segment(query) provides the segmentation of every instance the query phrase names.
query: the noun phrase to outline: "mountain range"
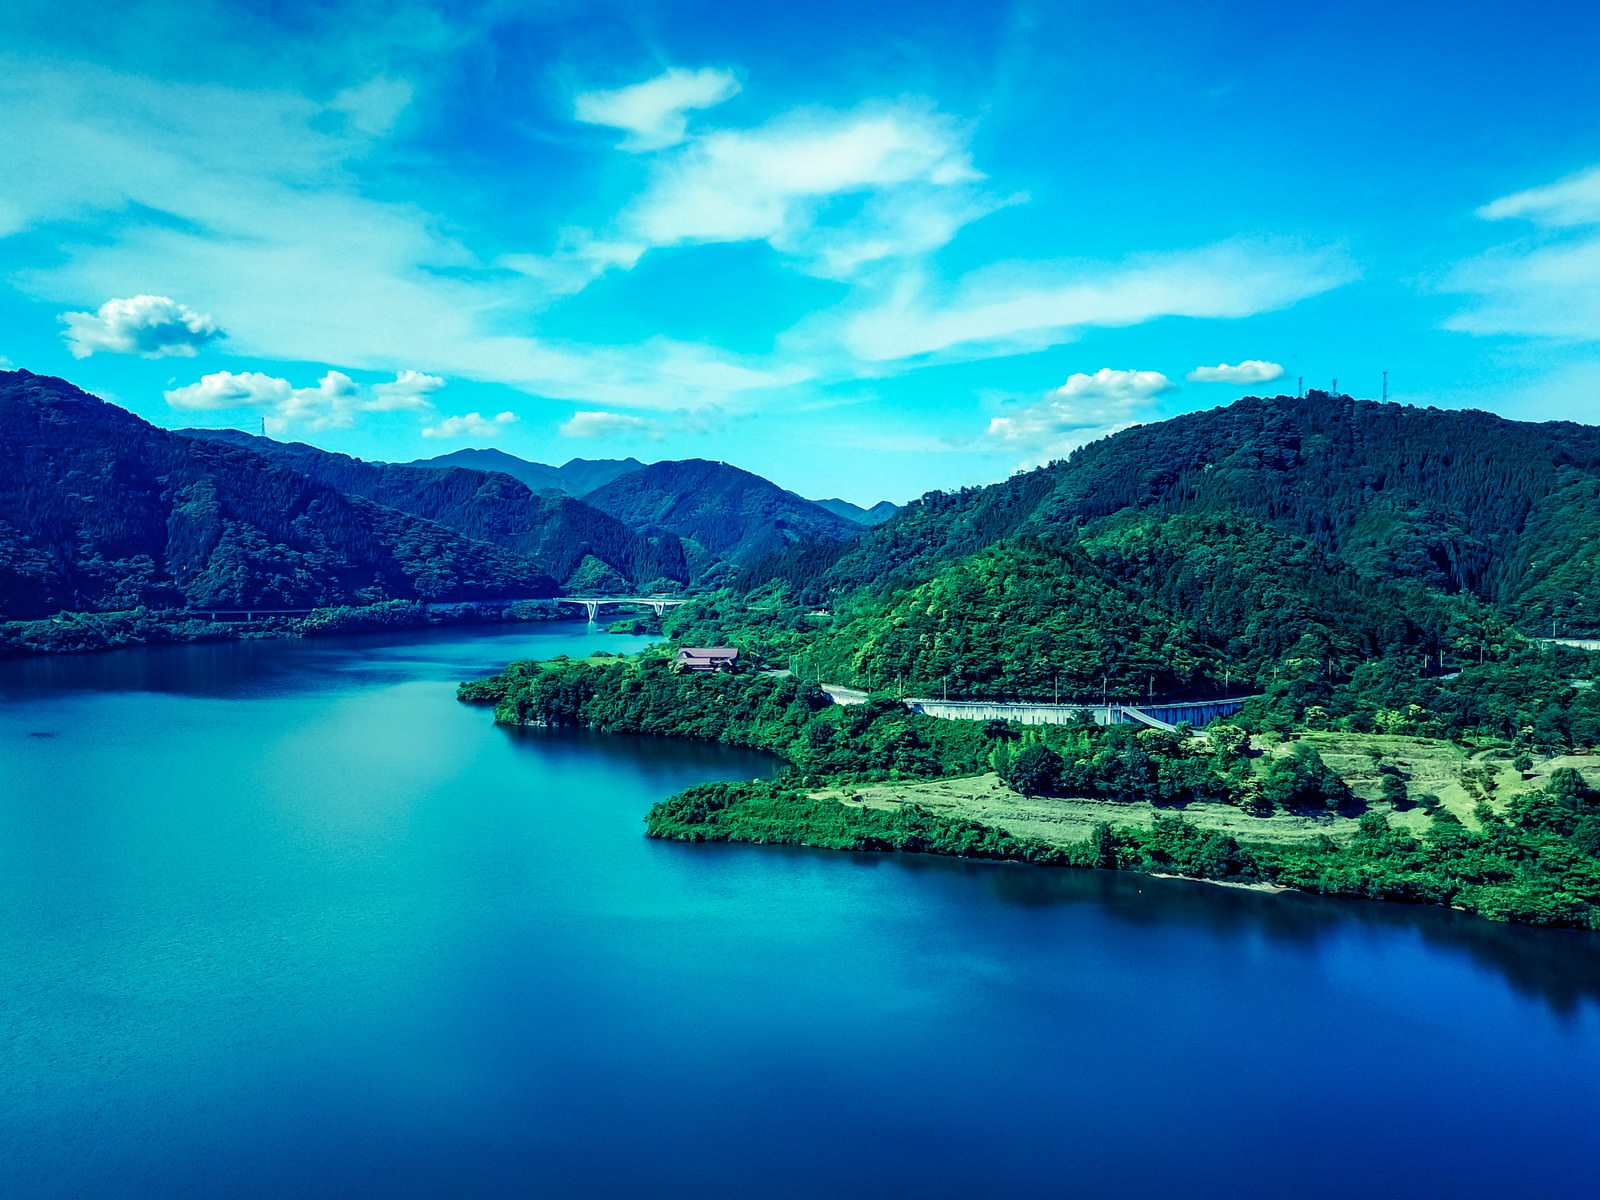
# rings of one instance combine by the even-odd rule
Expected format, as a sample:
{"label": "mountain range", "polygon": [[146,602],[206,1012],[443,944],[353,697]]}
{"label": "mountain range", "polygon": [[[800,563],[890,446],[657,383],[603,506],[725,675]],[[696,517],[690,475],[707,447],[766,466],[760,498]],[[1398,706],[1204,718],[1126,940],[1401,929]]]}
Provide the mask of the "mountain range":
{"label": "mountain range", "polygon": [[[883,512],[808,500],[744,470],[714,461],[574,460],[557,469],[489,451],[390,465],[233,432],[163,431],[56,378],[0,372],[0,615],[10,618],[132,607],[300,607],[399,598],[445,599],[621,589],[717,591],[717,602],[675,610],[668,627],[689,639],[732,639],[760,626],[765,650],[805,653],[816,671],[870,686],[953,686],[972,694],[1086,694],[1110,688],[1209,691],[1299,662],[1348,673],[1362,663],[1481,655],[1508,631],[1582,636],[1600,632],[1600,429],[1564,421],[1531,425],[1480,412],[1412,408],[1329,395],[1258,397],[1117,433],[1058,461],[990,486],[929,493],[869,527]],[[583,494],[528,484],[556,477]]]}
{"label": "mountain range", "polygon": [[1405,671],[1476,660],[1523,634],[1593,636],[1600,631],[1600,429],[1568,422],[1520,423],[1483,412],[1412,408],[1314,392],[1302,397],[1246,397],[1229,406],[1127,430],[1084,447],[1067,458],[991,486],[929,493],[851,542],[800,544],[749,567],[736,581],[742,607],[720,604],[717,623],[680,610],[670,628],[687,640],[740,637],[834,681],[878,688],[949,689],[954,695],[1030,697],[1224,693],[1232,680],[1268,681],[1294,674],[1325,679],[1399,663]]}
{"label": "mountain range", "polygon": [[551,595],[560,591],[671,590],[729,580],[741,566],[801,539],[824,542],[858,536],[864,527],[736,467],[699,460],[642,465],[635,460],[573,460],[556,469],[493,451],[464,452],[416,464],[371,463],[312,447],[232,431],[162,430],[59,379],[10,370],[0,380],[0,619],[33,618],[61,611],[104,611],[139,606],[203,608],[305,607],[386,600]]}

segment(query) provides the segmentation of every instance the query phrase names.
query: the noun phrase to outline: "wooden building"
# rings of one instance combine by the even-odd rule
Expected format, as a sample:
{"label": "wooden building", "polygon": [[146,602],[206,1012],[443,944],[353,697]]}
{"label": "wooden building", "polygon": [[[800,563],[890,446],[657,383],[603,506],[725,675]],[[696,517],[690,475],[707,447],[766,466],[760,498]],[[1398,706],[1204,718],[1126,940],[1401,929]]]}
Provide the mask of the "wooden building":
{"label": "wooden building", "polygon": [[730,647],[706,647],[698,648],[686,647],[679,650],[676,657],[676,664],[681,669],[695,671],[733,670],[738,658],[738,649]]}

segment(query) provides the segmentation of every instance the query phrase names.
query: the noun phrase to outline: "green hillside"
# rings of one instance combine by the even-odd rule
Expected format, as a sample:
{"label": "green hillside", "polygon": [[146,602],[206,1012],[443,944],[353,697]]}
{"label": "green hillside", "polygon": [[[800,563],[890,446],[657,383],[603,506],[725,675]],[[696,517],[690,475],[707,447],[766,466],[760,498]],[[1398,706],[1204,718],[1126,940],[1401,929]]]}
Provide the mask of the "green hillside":
{"label": "green hillside", "polygon": [[552,594],[555,582],[528,557],[336,488],[243,447],[169,434],[56,378],[0,371],[0,617],[10,620],[45,616],[62,610],[101,611],[139,607],[300,607],[369,603],[394,599],[443,600]]}

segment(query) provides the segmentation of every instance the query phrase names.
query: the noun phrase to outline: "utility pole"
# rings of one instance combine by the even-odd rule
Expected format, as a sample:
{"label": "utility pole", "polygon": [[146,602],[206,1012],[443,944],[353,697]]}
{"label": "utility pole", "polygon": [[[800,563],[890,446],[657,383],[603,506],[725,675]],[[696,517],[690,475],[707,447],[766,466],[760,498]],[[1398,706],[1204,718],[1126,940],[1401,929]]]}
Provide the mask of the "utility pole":
{"label": "utility pole", "polygon": [[1339,394],[1338,391],[1337,378],[1335,377],[1332,381],[1332,395],[1336,396]]}
{"label": "utility pole", "polygon": [[1303,376],[1299,376],[1297,379],[1297,398],[1303,398],[1304,396]]}
{"label": "utility pole", "polygon": [[1388,386],[1387,381],[1388,373],[1386,370],[1382,372],[1382,401],[1386,403],[1388,398]]}

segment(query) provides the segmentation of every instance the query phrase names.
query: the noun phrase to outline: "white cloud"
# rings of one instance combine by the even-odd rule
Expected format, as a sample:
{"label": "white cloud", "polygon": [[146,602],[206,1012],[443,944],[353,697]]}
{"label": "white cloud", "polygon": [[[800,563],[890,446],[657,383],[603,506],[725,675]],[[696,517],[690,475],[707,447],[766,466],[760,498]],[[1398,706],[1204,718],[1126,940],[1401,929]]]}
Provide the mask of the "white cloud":
{"label": "white cloud", "polygon": [[1600,164],[1553,183],[1519,192],[1496,200],[1478,209],[1477,216],[1489,220],[1522,218],[1544,226],[1562,227],[1585,224],[1600,223]]}
{"label": "white cloud", "polygon": [[399,372],[393,382],[378,384],[372,388],[373,400],[368,406],[368,411],[426,410],[432,407],[429,396],[445,386],[446,381],[442,378],[408,369]]}
{"label": "white cloud", "polygon": [[540,282],[552,296],[563,296],[579,292],[595,279],[613,269],[631,270],[649,247],[639,243],[598,238],[588,229],[568,228],[561,231],[556,251],[549,255],[518,253],[502,255],[495,265]]}
{"label": "white cloud", "polygon": [[0,370],[11,370],[15,369],[15,363],[8,357],[0,355]]}
{"label": "white cloud", "polygon": [[847,347],[862,361],[883,362],[928,355],[983,357],[1045,347],[1074,339],[1082,328],[1131,326],[1164,317],[1239,318],[1281,308],[1349,281],[1356,273],[1340,253],[1326,249],[1298,249],[1270,243],[1230,242],[1202,249],[1139,257],[1117,265],[1004,264],[961,280],[948,298],[930,297],[927,282],[915,272],[902,278],[883,303],[845,319],[841,335]]}
{"label": "white cloud", "polygon": [[81,312],[62,313],[59,319],[69,327],[62,333],[74,358],[84,359],[99,351],[140,355],[149,358],[168,356],[192,357],[207,344],[226,336],[214,318],[164,296],[142,295],[106,300],[95,313]]}
{"label": "white cloud", "polygon": [[255,372],[234,373],[223,371],[203,376],[200,382],[165,391],[164,396],[170,406],[183,411],[203,411],[239,408],[275,406],[288,400],[293,389],[287,380]]}
{"label": "white cloud", "polygon": [[[971,189],[983,177],[972,167],[963,129],[950,119],[918,107],[877,105],[845,113],[811,111],[795,112],[755,129],[717,131],[702,136],[658,166],[647,189],[621,217],[627,243],[649,246],[763,240],[815,272],[842,278],[869,261],[935,249],[947,243],[961,227],[998,207]],[[862,206],[824,219],[829,202],[844,197],[862,197]]]}
{"label": "white cloud", "polygon": [[1535,248],[1503,247],[1462,263],[1447,275],[1442,286],[1444,291],[1474,296],[1472,307],[1445,320],[1445,328],[1477,334],[1513,334],[1593,341],[1600,336],[1600,237],[1587,237]]}
{"label": "white cloud", "polygon": [[520,421],[514,412],[504,411],[491,418],[486,418],[476,412],[444,418],[436,424],[422,429],[422,435],[429,439],[476,438],[497,438],[504,427]]}
{"label": "white cloud", "polygon": [[[390,372],[419,359],[449,377],[507,383],[544,398],[632,408],[748,407],[752,395],[791,384],[810,370],[749,360],[709,347],[660,339],[622,346],[556,343],[525,335],[523,315],[544,305],[560,289],[510,272],[493,274],[436,219],[409,202],[373,200],[360,182],[359,167],[375,150],[381,95],[345,96],[325,105],[297,93],[156,81],[76,62],[69,70],[0,52],[0,160],[8,165],[3,233],[58,225],[61,259],[47,267],[11,271],[7,281],[37,297],[67,302],[84,294],[121,295],[131,278],[157,294],[182,297],[199,311],[228,313],[229,346],[242,355]],[[627,259],[620,240],[592,238],[573,254]],[[92,223],[100,235],[84,240],[73,227]]]}
{"label": "white cloud", "polygon": [[708,68],[695,70],[672,68],[652,79],[618,89],[580,93],[574,100],[574,114],[577,121],[623,129],[627,134],[621,148],[632,151],[656,150],[682,143],[687,133],[686,112],[720,105],[740,91],[740,84],[730,71]]}
{"label": "white cloud", "polygon": [[1191,382],[1240,384],[1245,385],[1273,381],[1283,376],[1285,369],[1281,364],[1260,360],[1243,360],[1235,366],[1223,363],[1213,367],[1200,366],[1189,372],[1186,377]]}
{"label": "white cloud", "polygon": [[1175,385],[1161,372],[1102,368],[1093,374],[1075,373],[1050,395],[1065,402],[1094,401],[1125,402],[1139,402],[1171,390]]}
{"label": "white cloud", "polygon": [[427,396],[444,386],[444,379],[408,370],[400,372],[394,381],[364,389],[341,371],[328,371],[315,387],[295,388],[288,380],[256,372],[235,373],[223,371],[206,375],[196,383],[168,390],[163,394],[170,406],[181,411],[209,411],[239,409],[268,409],[264,424],[269,433],[280,434],[297,427],[315,430],[352,427],[358,414],[367,412],[420,411],[432,408]]}
{"label": "white cloud", "polygon": [[1028,454],[1027,466],[1062,457],[1079,446],[1134,424],[1150,407],[1152,400],[1176,386],[1161,372],[1103,368],[1092,374],[1077,373],[1040,401],[1012,413],[992,418],[986,431],[990,440],[1022,449]]}
{"label": "white cloud", "polygon": [[603,411],[580,411],[560,426],[560,433],[564,436],[575,438],[603,438],[626,435],[645,435],[658,439],[661,435],[660,427],[655,424],[635,416]]}
{"label": "white cloud", "polygon": [[1545,228],[1540,234],[1521,242],[1500,246],[1460,263],[1436,285],[1436,290],[1470,297],[1468,308],[1445,319],[1444,328],[1476,334],[1533,336],[1591,342],[1600,339],[1600,233],[1577,227],[1600,223],[1600,165],[1566,179],[1499,199],[1477,211],[1485,219],[1524,217]]}
{"label": "white cloud", "polygon": [[413,98],[413,87],[408,81],[380,76],[341,91],[328,103],[330,108],[343,114],[354,131],[363,135],[381,136],[390,132]]}

